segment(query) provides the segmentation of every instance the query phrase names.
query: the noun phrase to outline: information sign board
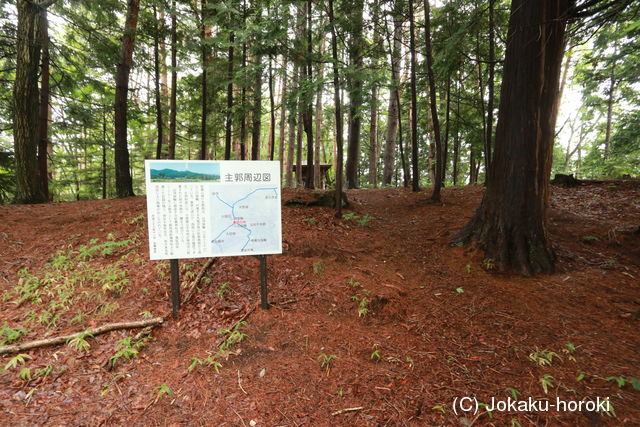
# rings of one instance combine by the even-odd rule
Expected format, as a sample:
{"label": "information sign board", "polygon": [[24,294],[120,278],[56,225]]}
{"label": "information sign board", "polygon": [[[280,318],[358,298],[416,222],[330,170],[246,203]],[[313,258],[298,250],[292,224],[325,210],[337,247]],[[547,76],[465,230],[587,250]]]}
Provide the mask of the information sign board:
{"label": "information sign board", "polygon": [[280,168],[278,161],[210,161],[146,160],[145,164],[150,255],[151,260],[208,257],[277,254],[282,252]]}

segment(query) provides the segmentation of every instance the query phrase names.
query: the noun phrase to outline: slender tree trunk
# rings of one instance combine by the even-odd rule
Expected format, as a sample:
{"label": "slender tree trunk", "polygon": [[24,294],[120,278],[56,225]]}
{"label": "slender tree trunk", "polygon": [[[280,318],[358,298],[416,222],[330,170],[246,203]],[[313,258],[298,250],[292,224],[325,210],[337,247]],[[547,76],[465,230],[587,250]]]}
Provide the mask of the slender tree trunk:
{"label": "slender tree trunk", "polygon": [[275,110],[274,87],[274,79],[272,66],[272,58],[273,57],[269,56],[269,83],[268,81],[269,87],[270,111],[269,144],[268,145],[268,156],[269,160],[274,161],[275,141],[275,129],[276,125]]}
{"label": "slender tree trunk", "polygon": [[50,108],[49,104],[50,96],[50,68],[49,45],[48,22],[47,10],[43,10],[40,14],[40,28],[42,43],[41,80],[39,114],[38,143],[38,154],[37,154],[42,190],[47,201],[50,201],[49,186],[48,158],[49,140],[48,135]]}
{"label": "slender tree trunk", "polygon": [[232,130],[232,123],[233,117],[232,113],[233,107],[233,98],[234,62],[234,51],[235,35],[234,31],[231,31],[229,37],[228,57],[227,74],[228,83],[227,86],[227,103],[226,114],[225,137],[225,151],[224,160],[231,160]]}
{"label": "slender tree trunk", "polygon": [[201,65],[202,69],[201,90],[201,138],[199,158],[201,160],[206,160],[207,148],[207,128],[208,106],[208,79],[209,51],[207,44],[209,36],[207,31],[207,27],[206,23],[208,15],[208,0],[201,0]]}
{"label": "slender tree trunk", "polygon": [[162,149],[164,138],[162,108],[162,99],[160,77],[161,72],[160,67],[160,57],[159,53],[160,37],[160,28],[157,10],[157,6],[153,5],[153,10],[155,23],[156,23],[154,35],[154,73],[155,93],[156,115],[157,140],[156,159],[162,159]]}
{"label": "slender tree trunk", "polygon": [[[293,171],[296,137],[297,122],[296,118],[297,114],[297,102],[294,102],[289,112],[289,140],[287,150],[286,177],[286,186],[290,188],[293,186]],[[294,70],[293,93],[297,92],[300,75],[300,68],[298,65],[297,70]]]}
{"label": "slender tree trunk", "polygon": [[348,148],[346,167],[346,175],[348,188],[358,188],[359,184],[358,179],[358,172],[360,148],[361,115],[360,110],[363,101],[362,91],[363,79],[362,75],[364,42],[363,35],[363,16],[364,4],[363,0],[355,0],[351,4],[351,10],[350,23],[352,30],[349,48],[349,59],[354,69],[349,79],[349,131]]}
{"label": "slender tree trunk", "polygon": [[262,109],[262,76],[263,72],[262,67],[262,59],[260,55],[256,55],[255,60],[255,79],[253,95],[252,129],[251,160],[260,160],[260,145]]}
{"label": "slender tree trunk", "polygon": [[284,64],[282,70],[282,91],[280,99],[280,116],[279,149],[279,156],[281,175],[284,170],[284,149],[286,133],[286,108],[287,86],[287,57],[285,54],[284,59]]}
{"label": "slender tree trunk", "polygon": [[102,195],[102,200],[107,199],[107,130],[106,111],[103,111],[102,123],[103,127],[102,142],[102,156],[101,173]]}
{"label": "slender tree trunk", "polygon": [[305,184],[305,188],[314,188],[314,147],[312,123],[313,112],[312,114],[313,94],[311,88],[313,83],[312,72],[312,15],[312,0],[307,0],[306,19],[307,46],[306,59],[306,67],[307,93],[305,93],[305,102],[304,125],[307,143],[307,158],[306,163],[307,167],[306,171]]}
{"label": "slender tree trunk", "polygon": [[[322,125],[323,105],[322,103],[323,89],[321,86],[316,95],[315,127],[314,163],[314,188],[320,188],[322,184],[320,163],[320,149],[325,147],[322,143]],[[318,67],[318,81],[323,81],[323,65],[321,62]],[[325,45],[325,39],[323,34],[322,39],[320,51],[320,56],[324,55]]]}
{"label": "slender tree trunk", "polygon": [[451,90],[451,82],[452,78],[449,76],[447,80],[446,99],[445,126],[443,148],[443,157],[442,176],[441,178],[443,187],[446,181],[446,176],[448,165],[449,160],[448,156],[449,146],[450,122],[450,112]]}
{"label": "slender tree trunk", "polygon": [[613,112],[613,107],[615,94],[616,78],[616,65],[614,61],[611,69],[611,73],[609,81],[610,84],[607,96],[607,116],[605,136],[604,145],[604,157],[605,161],[608,158],[611,135]]}
{"label": "slender tree trunk", "polygon": [[565,31],[567,16],[573,2],[569,0],[542,0],[537,2],[514,0],[512,4],[496,134],[493,166],[484,197],[474,217],[456,238],[463,243],[475,238],[485,252],[485,264],[503,270],[512,268],[526,275],[554,272],[554,257],[547,239],[546,222],[550,168],[557,109],[558,86],[565,43]]}
{"label": "slender tree trunk", "polygon": [[393,44],[390,55],[391,71],[391,85],[389,91],[389,101],[385,147],[384,150],[383,185],[391,185],[395,168],[395,162],[396,140],[400,118],[399,109],[400,65],[401,46],[402,40],[402,22],[399,16],[401,11],[397,11],[394,21]]}
{"label": "slender tree trunk", "polygon": [[453,186],[457,185],[458,181],[458,163],[459,159],[460,139],[460,92],[462,84],[461,78],[459,75],[459,81],[457,82],[456,93],[456,133],[454,141],[453,162],[453,170],[452,174]]}
{"label": "slender tree trunk", "polygon": [[417,193],[420,189],[419,184],[419,177],[420,179],[418,160],[419,162],[418,152],[417,129],[417,116],[416,61],[415,27],[414,18],[413,0],[409,0],[410,41],[410,53],[411,57],[410,74],[411,102],[411,125],[410,129],[412,154],[412,190]]}
{"label": "slender tree trunk", "polygon": [[336,145],[337,149],[336,156],[335,181],[336,181],[335,194],[335,207],[336,211],[335,215],[338,219],[342,217],[342,180],[343,146],[343,121],[341,108],[340,89],[340,84],[338,64],[337,39],[336,34],[333,4],[333,0],[329,0],[329,19],[331,30],[332,39],[331,44],[332,48],[333,70],[334,96],[336,125]]}
{"label": "slender tree trunk", "polygon": [[435,179],[433,183],[433,192],[430,199],[435,202],[439,202],[441,198],[442,177],[443,163],[444,158],[443,154],[443,150],[441,142],[440,125],[437,110],[435,77],[433,70],[433,59],[431,41],[430,8],[429,0],[424,0],[425,16],[425,53],[426,59],[429,90],[430,109],[433,125],[433,133],[435,142],[436,164]]}
{"label": "slender tree trunk", "polygon": [[[241,105],[240,128],[240,160],[246,160],[247,156],[246,144],[247,134],[247,123],[246,92],[246,82],[243,81],[241,91]],[[246,41],[243,41],[242,48],[242,75],[246,77],[247,73],[247,45]],[[245,29],[246,27],[246,10],[245,12]]]}
{"label": "slender tree trunk", "polygon": [[118,197],[134,196],[127,142],[128,109],[127,105],[129,81],[139,12],[139,0],[128,0],[128,7],[119,61],[116,72],[116,83],[114,117],[115,139],[115,164],[116,190]]}
{"label": "slender tree trunk", "polygon": [[170,107],[170,123],[168,147],[168,159],[175,159],[176,140],[177,122],[176,124],[177,114],[177,16],[175,0],[173,0],[172,3],[171,28],[171,84]]}

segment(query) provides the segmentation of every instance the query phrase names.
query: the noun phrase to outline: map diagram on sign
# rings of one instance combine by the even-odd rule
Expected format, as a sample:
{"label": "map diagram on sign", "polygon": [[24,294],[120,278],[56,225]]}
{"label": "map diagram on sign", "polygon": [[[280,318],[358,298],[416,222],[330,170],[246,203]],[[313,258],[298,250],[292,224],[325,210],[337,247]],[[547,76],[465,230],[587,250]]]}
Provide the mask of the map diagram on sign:
{"label": "map diagram on sign", "polygon": [[209,195],[212,230],[211,248],[213,255],[243,255],[277,253],[281,252],[281,228],[279,187],[267,185],[261,185],[256,183],[252,185],[237,184],[232,186],[217,186],[210,189]]}

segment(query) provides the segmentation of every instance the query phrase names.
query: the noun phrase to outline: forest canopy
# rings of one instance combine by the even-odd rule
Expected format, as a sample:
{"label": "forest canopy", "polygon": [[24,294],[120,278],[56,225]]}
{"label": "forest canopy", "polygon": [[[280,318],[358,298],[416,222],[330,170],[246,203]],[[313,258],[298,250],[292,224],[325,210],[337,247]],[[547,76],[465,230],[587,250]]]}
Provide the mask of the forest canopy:
{"label": "forest canopy", "polygon": [[[334,186],[337,148],[333,70],[337,71],[345,145],[345,184],[348,188],[387,186],[461,185],[483,183],[491,166],[507,36],[510,2],[457,0],[429,2],[384,1],[333,1],[334,19],[330,20],[328,2],[236,0],[222,2],[167,0],[111,0],[98,2],[71,0],[2,2],[0,9],[0,202],[27,201],[17,193],[16,184],[38,174],[48,200],[63,201],[142,194],[144,158],[209,159],[276,159],[283,163],[283,185],[321,187],[319,167],[308,177],[302,177],[302,163],[331,164],[329,186]],[[560,83],[562,101],[557,122],[552,171],[584,178],[638,177],[640,166],[640,63],[640,18],[637,5],[625,1],[585,25],[585,19],[570,21]],[[28,48],[37,61],[23,75],[17,58]],[[24,153],[14,145],[24,129],[26,140],[38,140],[38,147]],[[29,95],[16,98],[16,88],[26,75],[36,76],[26,87]],[[31,16],[31,32],[22,32],[19,15]],[[38,166],[25,169],[24,159],[38,155]],[[588,3],[598,13],[599,2],[580,2],[576,14]],[[332,33],[336,40],[335,60],[332,54]]]}

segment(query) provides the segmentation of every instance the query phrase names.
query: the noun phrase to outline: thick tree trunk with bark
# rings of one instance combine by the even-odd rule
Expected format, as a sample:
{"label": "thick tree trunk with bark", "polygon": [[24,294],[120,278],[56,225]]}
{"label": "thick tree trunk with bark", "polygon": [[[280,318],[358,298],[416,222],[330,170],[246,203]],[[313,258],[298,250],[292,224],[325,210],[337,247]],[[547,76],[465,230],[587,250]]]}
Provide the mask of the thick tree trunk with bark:
{"label": "thick tree trunk with bark", "polygon": [[127,104],[130,72],[131,68],[139,10],[139,0],[128,0],[128,6],[119,62],[117,66],[114,116],[115,138],[115,166],[116,190],[118,197],[134,196],[130,166],[129,153],[127,143],[127,131],[128,109]]}
{"label": "thick tree trunk with bark", "polygon": [[474,239],[485,252],[485,264],[503,270],[512,268],[526,275],[554,272],[554,255],[547,240],[546,221],[550,169],[556,117],[556,101],[565,42],[566,18],[572,2],[568,0],[542,0],[538,2],[514,0],[512,5],[497,127],[494,157],[486,192],[474,217],[456,238],[460,243]]}
{"label": "thick tree trunk with bark", "polygon": [[160,62],[160,33],[161,29],[156,6],[153,6],[154,17],[156,24],[154,35],[154,76],[155,94],[156,116],[157,139],[156,154],[156,159],[161,159],[164,139],[164,124],[162,112],[162,99],[160,75],[161,75]]}
{"label": "thick tree trunk with bark", "polygon": [[284,64],[282,70],[282,90],[279,107],[281,111],[280,112],[280,122],[279,129],[280,127],[279,138],[279,156],[281,175],[284,170],[284,151],[286,131],[286,108],[287,84],[287,57],[285,56],[284,60]]}
{"label": "thick tree trunk with bark", "polygon": [[435,76],[433,70],[433,59],[431,41],[430,8],[429,0],[424,0],[425,18],[425,51],[427,70],[427,77],[429,88],[430,109],[433,126],[433,134],[435,142],[435,151],[436,163],[435,178],[433,182],[433,191],[430,199],[435,202],[439,202],[441,198],[441,192],[443,172],[442,174],[444,159],[443,150],[441,142],[440,127],[437,110],[436,93]]}
{"label": "thick tree trunk with bark", "polygon": [[207,41],[209,37],[206,23],[208,15],[208,0],[201,0],[201,68],[202,72],[201,87],[201,136],[199,156],[199,160],[206,160],[207,148],[207,128],[208,106],[209,97],[208,94],[208,76],[209,54],[209,50],[207,46]]}
{"label": "thick tree trunk with bark", "polygon": [[363,100],[362,91],[363,79],[362,75],[364,42],[363,35],[363,18],[364,4],[363,0],[355,0],[351,5],[352,12],[350,17],[352,30],[351,41],[349,47],[349,58],[353,68],[349,81],[349,125],[348,148],[346,167],[346,175],[348,188],[358,188],[358,169],[360,148],[361,115],[360,110]]}
{"label": "thick tree trunk with bark", "polygon": [[42,39],[40,18],[41,8],[34,2],[23,0],[17,0],[17,6],[18,18],[16,52],[16,72],[13,91],[13,124],[16,176],[16,203],[41,203],[47,201],[39,171],[37,154],[38,144],[38,107],[39,103],[38,80],[38,69],[40,65],[40,56]]}
{"label": "thick tree trunk with bark", "polygon": [[394,20],[393,45],[390,56],[391,68],[391,86],[389,90],[389,101],[387,125],[385,146],[384,148],[383,185],[391,185],[395,168],[395,162],[396,140],[398,132],[399,116],[399,106],[398,101],[399,97],[400,75],[400,61],[402,37],[402,22],[398,16]]}
{"label": "thick tree trunk with bark", "polygon": [[305,188],[314,188],[314,147],[312,123],[312,119],[313,97],[311,89],[313,81],[312,76],[313,71],[312,66],[312,0],[307,0],[306,19],[307,22],[306,27],[307,45],[306,60],[306,76],[308,92],[305,95],[304,128],[306,136],[307,146],[307,157],[306,161],[307,167],[305,179]]}
{"label": "thick tree trunk with bark", "polygon": [[343,121],[341,107],[340,88],[340,84],[338,64],[337,41],[333,5],[333,0],[329,0],[329,19],[331,30],[332,39],[331,43],[332,49],[333,71],[334,95],[336,126],[336,157],[335,180],[336,184],[335,191],[335,203],[336,211],[335,215],[338,219],[342,217],[342,210],[343,186],[342,182],[343,144]]}
{"label": "thick tree trunk with bark", "polygon": [[260,146],[262,106],[262,76],[263,72],[262,65],[262,59],[259,55],[255,57],[255,63],[256,71],[253,95],[252,128],[251,160],[260,160]]}
{"label": "thick tree trunk with bark", "polygon": [[420,190],[419,183],[419,177],[420,179],[418,160],[417,121],[417,109],[416,66],[416,55],[415,32],[414,11],[413,0],[409,0],[410,41],[410,77],[411,99],[411,125],[410,127],[412,155],[412,191],[417,192]]}
{"label": "thick tree trunk with bark", "polygon": [[50,63],[49,48],[48,17],[45,9],[40,15],[40,19],[42,46],[41,73],[40,102],[39,108],[38,149],[38,154],[37,154],[42,190],[47,201],[50,200],[49,188],[48,153],[50,144],[49,143],[48,133],[50,116],[50,107],[49,103],[50,97]]}

